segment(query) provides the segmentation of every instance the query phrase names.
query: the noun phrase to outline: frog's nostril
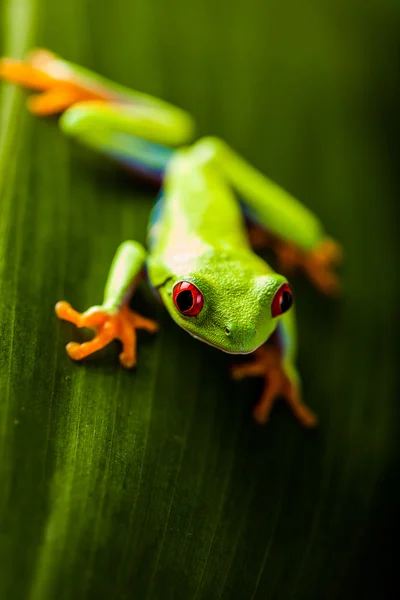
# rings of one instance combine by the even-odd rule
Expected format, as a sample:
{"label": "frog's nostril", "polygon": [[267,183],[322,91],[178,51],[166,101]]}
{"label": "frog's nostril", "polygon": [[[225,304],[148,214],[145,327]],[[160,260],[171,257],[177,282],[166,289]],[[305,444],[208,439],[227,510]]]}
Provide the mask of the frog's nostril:
{"label": "frog's nostril", "polygon": [[231,331],[229,327],[226,327],[225,330],[226,335],[229,336],[231,335]]}

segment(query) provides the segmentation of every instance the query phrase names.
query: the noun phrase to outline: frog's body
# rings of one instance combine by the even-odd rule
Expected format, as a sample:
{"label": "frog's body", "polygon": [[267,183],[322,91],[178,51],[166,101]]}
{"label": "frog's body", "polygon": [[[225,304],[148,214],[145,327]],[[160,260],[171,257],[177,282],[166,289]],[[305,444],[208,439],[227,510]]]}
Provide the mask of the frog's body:
{"label": "frog's body", "polygon": [[[242,210],[272,235],[279,253],[287,266],[301,265],[314,282],[326,291],[332,291],[337,281],[329,267],[338,257],[338,247],[325,236],[321,224],[304,206],[253,168],[217,138],[204,138],[191,145],[187,145],[193,134],[193,121],[187,113],[160,100],[118,86],[81,68],[61,60],[46,51],[36,51],[29,56],[27,63],[6,59],[0,62],[0,77],[40,90],[42,94],[29,99],[29,110],[38,115],[61,113],[60,126],[65,133],[121,163],[126,169],[161,184],[161,192],[149,223],[149,255],[137,241],[124,242],[117,251],[106,286],[103,303],[80,315],[66,302],[57,303],[58,316],[76,324],[95,328],[97,335],[92,341],[83,344],[69,343],[66,349],[72,358],[80,359],[104,346],[116,337],[122,341],[121,363],[128,368],[136,364],[135,331],[139,327],[155,332],[156,324],[129,310],[128,303],[145,261],[150,283],[156,290],[173,319],[191,335],[228,353],[239,354],[255,353],[255,361],[236,366],[232,371],[238,379],[247,375],[264,376],[268,385],[256,410],[256,418],[261,422],[266,421],[274,399],[280,394],[284,395],[303,424],[310,426],[315,423],[315,417],[300,400],[297,373],[294,364],[296,348],[292,294],[285,277],[279,275],[261,258],[253,252]],[[278,343],[263,346],[276,330]]]}
{"label": "frog's body", "polygon": [[200,289],[207,300],[203,309],[196,319],[182,315],[171,306],[171,314],[178,324],[194,336],[227,352],[234,353],[250,353],[266,341],[277,325],[270,319],[263,319],[263,313],[267,313],[273,294],[285,279],[276,275],[268,264],[253,252],[250,244],[240,206],[234,194],[217,168],[214,154],[207,151],[207,146],[216,147],[216,140],[204,139],[193,146],[177,151],[167,167],[161,202],[162,206],[157,209],[158,216],[150,230],[149,280],[158,290],[166,307],[170,305],[172,288],[179,279],[190,281]]}

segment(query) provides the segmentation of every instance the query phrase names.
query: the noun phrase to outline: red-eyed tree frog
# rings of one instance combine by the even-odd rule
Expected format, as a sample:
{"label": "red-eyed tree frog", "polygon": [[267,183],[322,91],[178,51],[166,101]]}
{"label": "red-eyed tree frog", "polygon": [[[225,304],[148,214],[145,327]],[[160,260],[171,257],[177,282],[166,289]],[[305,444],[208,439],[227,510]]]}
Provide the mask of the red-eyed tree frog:
{"label": "red-eyed tree frog", "polygon": [[[91,72],[59,58],[46,50],[39,49],[31,52],[25,61],[2,59],[0,63],[0,77],[40,92],[28,98],[28,108],[35,115],[61,114],[59,125],[65,134],[117,161],[126,169],[160,183],[161,191],[149,223],[147,252],[137,241],[125,241],[118,248],[107,279],[103,302],[80,314],[65,301],[57,302],[56,311],[59,318],[95,330],[95,338],[82,344],[71,342],[66,346],[68,355],[78,361],[118,339],[122,344],[120,363],[128,369],[136,365],[136,329],[156,332],[158,324],[130,310],[129,302],[145,265],[149,281],[175,322],[195,338],[231,354],[253,354],[253,360],[232,367],[232,374],[237,380],[247,376],[265,377],[265,389],[253,415],[259,423],[267,422],[275,398],[284,396],[300,422],[307,427],[315,426],[317,416],[301,401],[299,377],[295,368],[296,340],[292,290],[286,277],[277,273],[253,251],[252,243],[271,242],[285,271],[296,266],[302,268],[319,289],[328,294],[335,292],[340,284],[332,269],[342,254],[339,245],[326,235],[318,219],[294,198],[251,166],[219,138],[207,137],[193,143],[194,124],[190,115],[166,102],[115,84]],[[249,232],[244,215],[253,225]]]}

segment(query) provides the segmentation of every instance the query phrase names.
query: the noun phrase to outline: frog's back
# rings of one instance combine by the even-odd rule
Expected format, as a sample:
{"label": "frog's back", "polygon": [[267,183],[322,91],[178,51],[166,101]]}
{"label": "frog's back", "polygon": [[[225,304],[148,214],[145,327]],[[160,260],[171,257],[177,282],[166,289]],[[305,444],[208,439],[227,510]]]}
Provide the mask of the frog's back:
{"label": "frog's back", "polygon": [[150,235],[152,242],[152,251],[158,253],[202,251],[210,247],[226,250],[249,250],[249,244],[240,207],[234,193],[212,163],[199,154],[194,146],[178,150],[169,163],[165,176],[161,202],[158,206],[151,226]]}

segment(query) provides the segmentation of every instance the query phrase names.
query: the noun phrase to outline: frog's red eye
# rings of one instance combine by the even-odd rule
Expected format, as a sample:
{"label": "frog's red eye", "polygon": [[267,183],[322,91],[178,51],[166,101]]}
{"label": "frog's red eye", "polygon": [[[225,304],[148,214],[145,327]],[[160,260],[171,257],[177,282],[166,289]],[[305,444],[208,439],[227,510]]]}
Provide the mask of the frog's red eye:
{"label": "frog's red eye", "polygon": [[181,314],[188,316],[195,316],[199,314],[203,307],[204,301],[203,295],[195,285],[190,282],[182,281],[176,284],[173,289],[173,300],[176,307]]}
{"label": "frog's red eye", "polygon": [[272,317],[276,317],[288,311],[293,303],[293,293],[290,287],[287,283],[283,283],[279,288],[275,294],[272,301],[271,310]]}

